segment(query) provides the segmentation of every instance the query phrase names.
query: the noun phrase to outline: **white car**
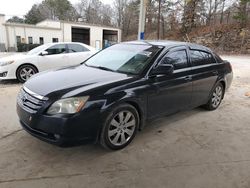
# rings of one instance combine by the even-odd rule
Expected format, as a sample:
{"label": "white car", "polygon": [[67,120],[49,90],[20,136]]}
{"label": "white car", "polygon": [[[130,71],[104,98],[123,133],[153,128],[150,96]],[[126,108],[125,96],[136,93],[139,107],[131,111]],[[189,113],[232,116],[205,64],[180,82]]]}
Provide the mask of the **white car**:
{"label": "white car", "polygon": [[22,54],[14,55],[6,57],[0,59],[0,80],[14,79],[18,79],[20,82],[24,82],[36,73],[51,69],[69,66],[78,65],[91,56],[96,52],[95,48],[89,46],[81,43],[76,43],[71,42],[67,43],[51,43],[42,45],[33,49],[26,54]]}

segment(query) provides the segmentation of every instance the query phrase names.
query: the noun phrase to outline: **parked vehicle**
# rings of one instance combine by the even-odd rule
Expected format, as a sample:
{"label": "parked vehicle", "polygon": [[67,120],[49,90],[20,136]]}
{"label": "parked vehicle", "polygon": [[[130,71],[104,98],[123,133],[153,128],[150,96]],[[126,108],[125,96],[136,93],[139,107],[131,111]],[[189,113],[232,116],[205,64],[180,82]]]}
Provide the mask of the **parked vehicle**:
{"label": "parked vehicle", "polygon": [[26,54],[20,54],[2,58],[0,60],[0,80],[13,79],[17,79],[21,82],[24,82],[36,73],[51,69],[63,67],[68,66],[77,65],[85,60],[95,53],[97,53],[95,49],[87,45],[80,43],[76,43],[70,42],[68,43],[51,43],[42,45],[33,49]]}
{"label": "parked vehicle", "polygon": [[232,81],[233,75],[230,63],[223,60],[208,48],[195,44],[176,42],[135,42],[117,44],[101,51],[86,61],[83,65],[37,74],[26,82],[17,97],[17,111],[21,124],[25,130],[39,139],[62,146],[90,142],[100,142],[104,147],[115,150],[124,148],[132,141],[138,130],[142,130],[147,120],[161,116],[175,113],[181,110],[191,109],[202,105],[209,110],[214,110],[218,108],[224,96]]}

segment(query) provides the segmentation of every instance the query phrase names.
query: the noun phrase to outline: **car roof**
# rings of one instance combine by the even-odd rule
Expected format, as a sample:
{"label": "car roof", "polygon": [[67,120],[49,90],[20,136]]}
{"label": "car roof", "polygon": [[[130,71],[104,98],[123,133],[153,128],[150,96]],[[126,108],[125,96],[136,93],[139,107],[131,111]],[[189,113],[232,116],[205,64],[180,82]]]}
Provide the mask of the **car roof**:
{"label": "car roof", "polygon": [[60,44],[81,44],[86,45],[86,44],[78,42],[57,42],[51,43],[52,42],[49,43],[45,43],[49,45]]}
{"label": "car roof", "polygon": [[45,45],[50,46],[52,46],[58,44],[78,44],[84,46],[84,47],[89,49],[90,50],[94,50],[96,49],[91,46],[80,42],[55,42],[53,43],[45,43]]}
{"label": "car roof", "polygon": [[161,46],[166,48],[169,49],[174,47],[187,46],[191,49],[193,49],[207,51],[211,52],[211,49],[208,48],[202,45],[197,44],[193,43],[185,42],[176,41],[166,40],[143,40],[141,41],[133,41],[123,42],[129,44],[130,44],[147,45],[145,44],[156,46]]}

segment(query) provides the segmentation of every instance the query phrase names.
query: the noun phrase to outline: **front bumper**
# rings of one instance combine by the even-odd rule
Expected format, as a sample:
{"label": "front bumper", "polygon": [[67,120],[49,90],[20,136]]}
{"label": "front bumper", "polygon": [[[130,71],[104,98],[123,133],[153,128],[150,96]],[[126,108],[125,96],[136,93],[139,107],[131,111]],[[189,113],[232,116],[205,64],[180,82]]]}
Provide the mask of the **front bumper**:
{"label": "front bumper", "polygon": [[[9,66],[0,66],[0,80],[15,79],[16,79],[16,72],[15,68],[11,65],[7,65]],[[4,74],[7,73],[6,75]]]}
{"label": "front bumper", "polygon": [[39,139],[47,142],[53,144],[64,147],[78,145],[88,143],[93,143],[97,142],[100,128],[101,128],[101,122],[100,115],[98,115],[98,111],[92,110],[73,115],[63,115],[51,116],[43,114],[38,112],[33,114],[25,110],[17,104],[17,113],[19,117],[20,122],[23,128],[29,133]]}

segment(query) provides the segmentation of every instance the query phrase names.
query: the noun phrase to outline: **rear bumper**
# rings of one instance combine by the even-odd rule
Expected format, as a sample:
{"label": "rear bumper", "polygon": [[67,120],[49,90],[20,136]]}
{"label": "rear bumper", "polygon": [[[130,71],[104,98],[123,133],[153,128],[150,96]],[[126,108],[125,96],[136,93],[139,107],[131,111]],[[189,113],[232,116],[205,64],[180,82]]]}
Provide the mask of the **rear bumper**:
{"label": "rear bumper", "polygon": [[233,72],[229,73],[226,75],[226,86],[225,90],[227,91],[230,87],[232,83],[233,79]]}

